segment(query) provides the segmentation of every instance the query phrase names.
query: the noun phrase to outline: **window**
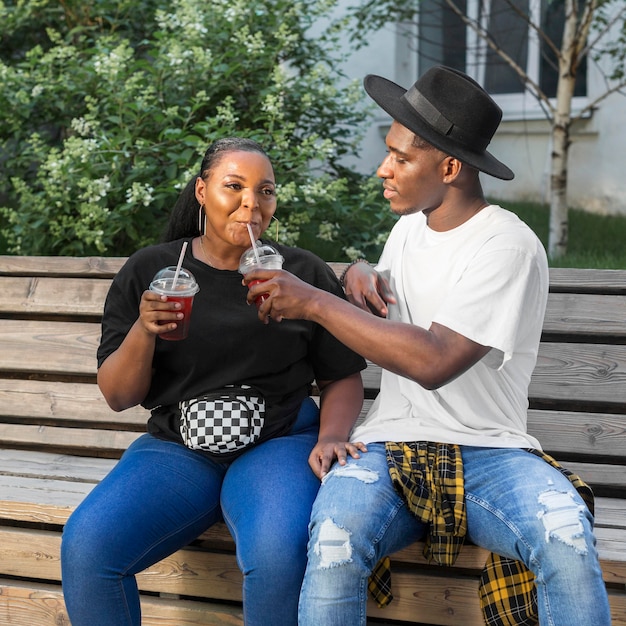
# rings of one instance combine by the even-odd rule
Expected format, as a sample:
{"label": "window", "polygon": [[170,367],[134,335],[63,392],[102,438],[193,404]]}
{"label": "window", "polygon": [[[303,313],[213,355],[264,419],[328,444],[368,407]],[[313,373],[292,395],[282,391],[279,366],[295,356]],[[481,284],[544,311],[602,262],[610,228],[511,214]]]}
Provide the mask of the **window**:
{"label": "window", "polygon": [[[444,0],[421,0],[418,30],[418,68],[420,74],[433,65],[444,64],[466,72],[478,80],[498,101],[506,113],[517,111],[528,113],[530,109],[539,109],[534,97],[526,93],[522,81],[511,67],[454,12]],[[561,41],[564,19],[564,0],[456,0],[457,7],[471,19],[478,21],[503,50],[521,66],[549,97],[555,97],[558,74],[558,67],[554,53],[528,24],[525,19],[529,14],[533,22],[540,23],[543,31],[559,46]],[[578,72],[575,96],[586,96],[586,63],[582,62]]]}

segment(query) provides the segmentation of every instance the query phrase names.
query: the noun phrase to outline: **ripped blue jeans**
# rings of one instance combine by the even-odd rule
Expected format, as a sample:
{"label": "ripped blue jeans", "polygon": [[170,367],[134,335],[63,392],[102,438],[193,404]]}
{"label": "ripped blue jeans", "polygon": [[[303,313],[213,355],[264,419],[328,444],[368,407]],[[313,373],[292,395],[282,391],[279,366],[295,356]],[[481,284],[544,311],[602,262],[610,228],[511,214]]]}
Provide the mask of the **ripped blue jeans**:
{"label": "ripped blue jeans", "polygon": [[[517,449],[481,448],[462,446],[463,454],[468,535],[472,542],[498,554],[522,561],[536,576],[540,626],[610,626],[610,611],[593,535],[593,518],[569,480],[539,457]],[[369,574],[380,558],[396,551],[425,536],[427,528],[410,513],[393,487],[388,473],[384,443],[368,444],[368,452],[342,466],[335,465],[325,479],[314,504],[311,521],[307,568],[300,598],[298,626],[364,626],[366,622],[367,585]],[[420,614],[412,617],[418,623]]]}

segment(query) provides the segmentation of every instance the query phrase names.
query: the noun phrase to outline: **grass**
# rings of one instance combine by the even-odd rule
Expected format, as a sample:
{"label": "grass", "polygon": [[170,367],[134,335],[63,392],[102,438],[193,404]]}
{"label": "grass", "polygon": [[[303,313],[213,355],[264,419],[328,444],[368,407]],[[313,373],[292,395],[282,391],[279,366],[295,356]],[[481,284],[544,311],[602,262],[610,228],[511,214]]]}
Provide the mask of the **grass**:
{"label": "grass", "polygon": [[[602,269],[626,269],[626,216],[603,216],[575,209],[569,209],[569,233],[568,252],[563,258],[550,260],[551,267],[568,267]],[[503,201],[502,206],[514,212],[534,230],[547,249],[549,226],[549,210],[546,205]]]}

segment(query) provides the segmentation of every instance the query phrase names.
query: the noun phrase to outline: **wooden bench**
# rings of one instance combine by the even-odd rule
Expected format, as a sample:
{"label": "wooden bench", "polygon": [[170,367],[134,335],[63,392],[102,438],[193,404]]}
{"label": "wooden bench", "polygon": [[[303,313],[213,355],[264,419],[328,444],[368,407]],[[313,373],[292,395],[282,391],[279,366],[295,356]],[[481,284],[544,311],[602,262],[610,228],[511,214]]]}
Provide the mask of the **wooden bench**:
{"label": "wooden bench", "polygon": [[[111,280],[125,259],[118,258],[4,257],[0,257],[0,539],[0,624],[43,626],[68,624],[60,586],[59,548],[62,528],[73,509],[110,468],[128,445],[145,430],[146,413],[141,407],[114,414],[106,405],[95,383],[95,353],[99,338],[101,309]],[[595,489],[598,545],[615,625],[626,626],[626,271],[551,270],[551,292],[538,364],[532,380],[529,427],[547,451],[583,477]],[[240,574],[235,561],[232,539],[221,524],[189,546],[139,575],[145,624],[158,626],[242,625]],[[469,545],[452,569],[427,564],[422,555],[419,543],[392,556],[394,601],[382,611],[371,603],[368,611],[371,623],[399,620],[414,623],[469,626],[483,624],[477,600],[477,580],[486,552]],[[378,367],[371,365],[364,374],[368,406],[376,395],[380,376]],[[338,274],[344,266],[331,263]]]}

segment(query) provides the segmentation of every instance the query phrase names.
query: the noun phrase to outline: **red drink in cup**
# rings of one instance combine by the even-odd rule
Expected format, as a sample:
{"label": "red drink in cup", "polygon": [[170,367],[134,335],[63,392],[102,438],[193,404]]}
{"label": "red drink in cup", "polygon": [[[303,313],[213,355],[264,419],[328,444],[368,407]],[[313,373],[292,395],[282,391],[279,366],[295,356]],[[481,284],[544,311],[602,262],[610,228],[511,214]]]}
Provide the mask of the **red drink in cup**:
{"label": "red drink in cup", "polygon": [[159,335],[162,339],[169,340],[178,340],[185,339],[188,335],[191,317],[192,306],[195,294],[200,290],[193,275],[186,268],[181,268],[175,283],[176,266],[170,266],[158,271],[150,285],[150,290],[161,295],[166,295],[169,301],[175,301],[180,302],[182,308],[177,311],[183,313],[183,319],[179,320],[175,320],[177,325],[176,329]]}
{"label": "red drink in cup", "polygon": [[[258,242],[256,246],[250,248],[244,252],[241,258],[239,268],[239,272],[244,275],[254,270],[259,269],[276,270],[282,268],[284,258],[276,249],[269,245]],[[255,298],[255,303],[257,308],[261,306],[262,302],[268,298],[267,294],[261,294]],[[257,280],[250,282],[249,287],[264,281]]]}

